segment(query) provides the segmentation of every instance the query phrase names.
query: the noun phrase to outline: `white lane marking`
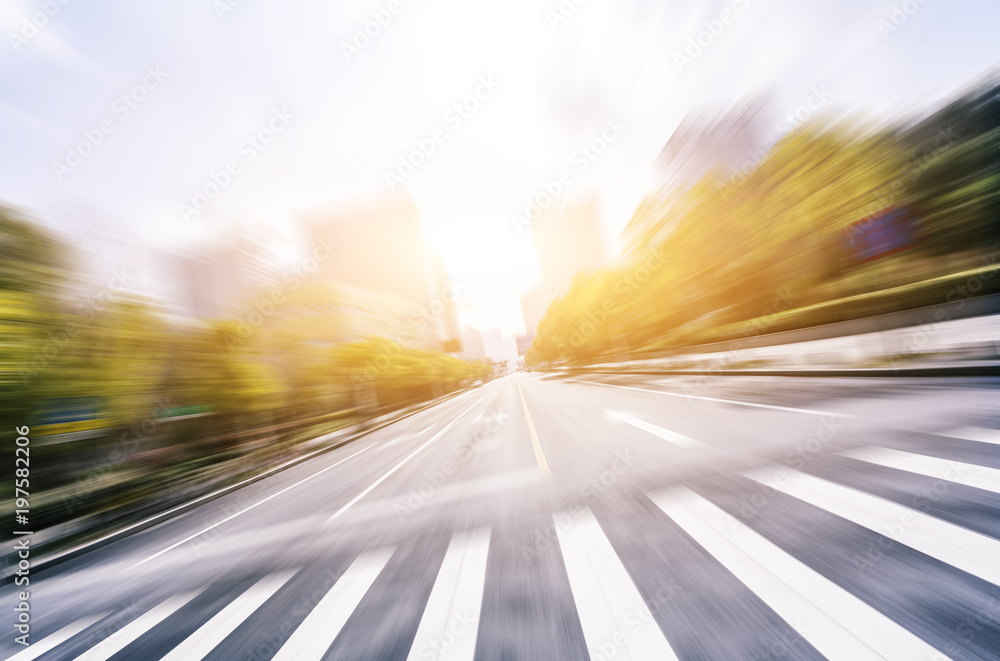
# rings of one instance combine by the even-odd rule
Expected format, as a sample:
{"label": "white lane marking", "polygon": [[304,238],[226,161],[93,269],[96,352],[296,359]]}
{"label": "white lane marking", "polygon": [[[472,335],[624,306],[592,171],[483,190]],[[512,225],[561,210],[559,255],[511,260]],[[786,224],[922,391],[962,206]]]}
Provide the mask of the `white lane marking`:
{"label": "white lane marking", "polygon": [[628,617],[638,611],[648,612],[648,608],[593,514],[587,508],[575,513],[567,512],[557,513],[553,518],[572,593],[591,659],[612,658],[621,661],[676,661],[677,657],[655,621],[645,621],[639,629]]}
{"label": "white lane marking", "polygon": [[33,643],[27,648],[11,657],[7,661],[31,661],[59,645],[108,615],[108,611],[80,619],[62,628],[37,642]]}
{"label": "white lane marking", "polygon": [[782,468],[783,479],[776,479],[776,470],[745,472],[748,477],[834,514],[994,584],[1000,585],[1000,541],[889,501],[794,470]]}
{"label": "white lane marking", "polygon": [[198,661],[206,656],[292,577],[296,571],[291,570],[267,575],[240,595],[165,656],[159,661]]}
{"label": "white lane marking", "polygon": [[936,432],[934,432],[938,435],[993,444],[1000,444],[1000,431],[991,429],[968,426]]}
{"label": "white lane marking", "polygon": [[[198,532],[128,568],[133,569],[159,556],[208,531],[213,529],[273,498],[333,468],[359,454],[377,446],[377,443],[368,446],[349,456],[339,461],[268,497]],[[321,453],[325,450],[319,450],[305,457],[288,461],[265,473],[265,476],[275,472],[287,465],[298,461],[302,462],[313,455]],[[195,503],[202,499],[209,498],[214,494],[209,494],[191,502]],[[456,401],[460,398],[475,391],[470,391],[455,398],[452,402]],[[178,509],[185,506],[181,505],[173,509]],[[141,525],[141,522],[132,526],[130,527]],[[175,510],[168,510],[167,514]]]}
{"label": "white lane marking", "polygon": [[704,444],[694,439],[676,432],[655,425],[622,412],[614,411],[607,411],[610,416],[648,433],[679,446],[685,448],[693,448],[704,447]]}
{"label": "white lane marking", "polygon": [[392,446],[405,440],[409,440],[420,436],[435,426],[438,423],[434,423],[430,425],[412,435],[408,434],[401,434],[391,441],[384,446],[386,447]]}
{"label": "white lane marking", "polygon": [[851,414],[827,412],[814,410],[756,403],[694,395],[626,386],[615,384],[607,384],[596,382],[591,382],[574,379],[565,380],[585,384],[619,388],[670,396],[737,405],[751,407],[834,417],[855,417]]}
{"label": "white lane marking", "polygon": [[474,657],[484,590],[490,537],[490,528],[483,528],[456,534],[450,544],[430,594],[407,659],[411,661],[430,659],[441,661],[471,661]]}
{"label": "white lane marking", "polygon": [[551,478],[551,472],[534,425],[522,391],[519,382],[516,386],[521,399],[531,442],[536,459],[539,471],[543,478]]}
{"label": "white lane marking", "polygon": [[339,509],[325,521],[323,525],[328,525],[336,519],[418,454],[423,450],[436,441],[454,426],[459,420],[463,416],[470,410],[479,404],[486,397],[485,393],[484,395],[458,415],[442,429],[374,482],[364,490]]}
{"label": "white lane marking", "polygon": [[296,629],[271,661],[318,661],[322,659],[353,612],[383,569],[394,551],[394,547],[376,551],[366,552],[359,556]]}
{"label": "white lane marking", "polygon": [[105,661],[119,652],[183,606],[197,595],[199,591],[195,591],[171,597],[131,622],[86,652],[77,657],[74,661]]}
{"label": "white lane marking", "polygon": [[794,623],[801,636],[827,658],[835,661],[941,659],[945,657],[909,631],[742,524],[706,499],[684,487],[679,487],[669,491],[649,494],[654,503],[790,625]]}
{"label": "white lane marking", "polygon": [[880,447],[868,446],[839,453],[844,456],[862,461],[952,482],[1000,494],[1000,470],[983,466]]}
{"label": "white lane marking", "polygon": [[181,540],[129,567],[130,570],[140,566],[199,536],[225,523],[310,480],[376,446],[370,445],[348,456],[285,488],[280,490],[245,508]]}

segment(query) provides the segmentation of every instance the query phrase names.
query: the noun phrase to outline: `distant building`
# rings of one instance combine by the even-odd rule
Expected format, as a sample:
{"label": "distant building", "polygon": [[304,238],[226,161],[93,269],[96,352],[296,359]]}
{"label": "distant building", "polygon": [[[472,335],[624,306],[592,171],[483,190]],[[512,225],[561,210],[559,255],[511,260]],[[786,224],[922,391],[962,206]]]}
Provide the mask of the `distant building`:
{"label": "distant building", "polygon": [[525,325],[529,333],[533,334],[544,315],[549,304],[555,296],[555,292],[559,290],[551,286],[547,286],[542,284],[538,284],[521,296],[521,309]]}
{"label": "distant building", "polygon": [[778,116],[771,110],[771,93],[750,95],[730,106],[694,110],[688,113],[677,127],[655,160],[654,167],[662,188],[687,188],[713,170],[721,170],[723,174],[738,169],[746,160],[759,161],[762,156],[760,149],[775,134]]}
{"label": "distant building", "polygon": [[528,332],[533,334],[550,302],[567,287],[574,276],[582,272],[595,271],[605,265],[611,257],[601,227],[600,203],[596,196],[590,196],[582,199],[572,200],[547,211],[532,223],[531,230],[541,276],[540,281],[533,289],[522,296],[521,301],[522,312]]}
{"label": "distant building", "polygon": [[697,109],[688,113],[677,127],[655,160],[653,166],[659,183],[658,189],[645,199],[624,231],[625,243],[629,248],[625,257],[635,259],[665,239],[673,229],[671,219],[682,215],[683,193],[711,173],[716,173],[715,189],[721,196],[728,193],[727,183],[757,167],[777,138],[776,133],[780,124],[772,106],[770,92],[749,96],[730,106]]}
{"label": "distant building", "polygon": [[308,246],[334,245],[333,254],[316,265],[315,271],[304,275],[301,287],[290,294],[276,317],[277,330],[317,342],[334,343],[376,335],[398,339],[407,346],[455,352],[461,347],[454,297],[443,262],[427,248],[420,212],[410,197],[403,195],[329,212],[303,214],[301,218],[307,230]]}
{"label": "distant building", "polygon": [[527,353],[534,339],[535,335],[532,331],[531,333],[526,333],[516,336],[515,340],[518,357],[524,357]]}
{"label": "distant building", "polygon": [[166,258],[171,278],[176,282],[175,311],[181,315],[209,319],[233,318],[256,300],[278,285],[279,276],[274,257],[262,237],[241,227],[234,218],[207,242]]}
{"label": "distant building", "polygon": [[484,350],[486,354],[492,362],[504,363],[510,361],[515,361],[517,358],[517,351],[514,338],[506,335],[497,328],[482,331]]}
{"label": "distant building", "polygon": [[492,361],[486,351],[483,334],[479,329],[472,327],[464,327],[461,333],[462,344],[461,357],[468,360]]}

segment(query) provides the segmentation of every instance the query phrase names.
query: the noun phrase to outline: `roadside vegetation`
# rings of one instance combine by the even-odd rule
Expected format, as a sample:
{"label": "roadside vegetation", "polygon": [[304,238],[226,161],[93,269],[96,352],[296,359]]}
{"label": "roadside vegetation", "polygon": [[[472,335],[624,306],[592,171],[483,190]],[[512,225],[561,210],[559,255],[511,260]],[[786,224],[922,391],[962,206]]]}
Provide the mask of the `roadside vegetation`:
{"label": "roadside vegetation", "polygon": [[894,126],[876,125],[860,118],[804,123],[787,134],[749,171],[734,174],[716,170],[687,188],[655,190],[634,214],[624,234],[625,256],[606,270],[581,275],[548,307],[527,357],[528,364],[583,363],[655,350],[670,351],[708,342],[805,327],[924,306],[951,304],[998,291],[997,260],[1000,243],[1000,84],[996,75],[931,115]]}

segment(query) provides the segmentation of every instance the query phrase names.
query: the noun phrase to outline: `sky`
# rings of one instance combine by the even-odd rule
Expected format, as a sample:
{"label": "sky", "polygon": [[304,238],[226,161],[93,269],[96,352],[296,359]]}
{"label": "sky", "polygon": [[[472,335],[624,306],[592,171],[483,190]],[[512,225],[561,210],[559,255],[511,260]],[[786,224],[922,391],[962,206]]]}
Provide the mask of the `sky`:
{"label": "sky", "polygon": [[[562,170],[573,170],[565,198],[598,191],[605,213],[605,236],[613,243],[640,200],[655,183],[651,163],[687,112],[767,89],[777,109],[795,112],[818,86],[830,92],[825,113],[862,112],[885,118],[918,111],[954,94],[1000,61],[1000,4],[992,0],[864,0],[673,2],[642,0],[510,0],[502,3],[455,0],[172,0],[168,2],[94,0],[2,0],[0,9],[0,202],[76,223],[99,223],[151,246],[197,240],[210,211],[192,213],[202,191],[219,211],[274,229],[275,242],[294,241],[293,220],[298,213],[406,190],[421,209],[429,236],[455,276],[470,285],[462,318],[469,324],[515,331],[521,326],[518,297],[538,276],[530,239],[511,219]],[[599,136],[609,121],[621,128],[602,153],[578,168],[573,156]]]}

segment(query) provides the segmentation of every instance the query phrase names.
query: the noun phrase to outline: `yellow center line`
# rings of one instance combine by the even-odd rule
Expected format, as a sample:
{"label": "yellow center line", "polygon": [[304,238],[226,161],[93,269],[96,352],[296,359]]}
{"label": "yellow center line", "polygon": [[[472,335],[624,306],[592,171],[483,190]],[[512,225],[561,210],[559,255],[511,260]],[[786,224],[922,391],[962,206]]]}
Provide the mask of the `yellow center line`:
{"label": "yellow center line", "polygon": [[527,406],[525,398],[519,384],[517,384],[518,391],[520,395],[522,402],[529,432],[538,466],[543,477],[550,478],[551,474],[548,464],[541,446]]}

